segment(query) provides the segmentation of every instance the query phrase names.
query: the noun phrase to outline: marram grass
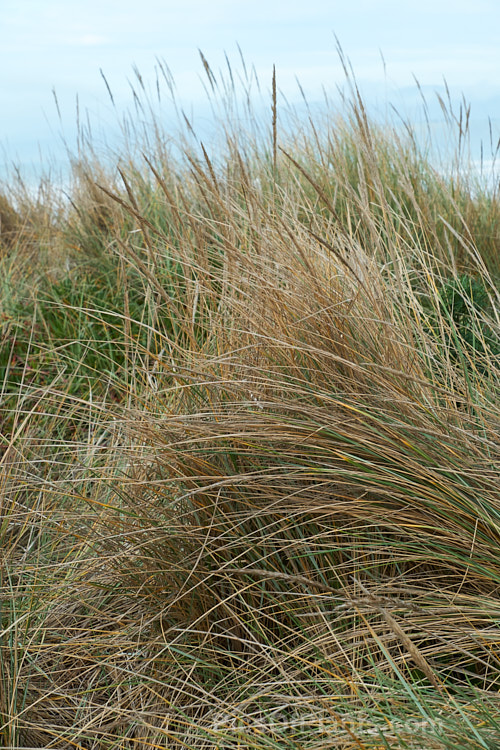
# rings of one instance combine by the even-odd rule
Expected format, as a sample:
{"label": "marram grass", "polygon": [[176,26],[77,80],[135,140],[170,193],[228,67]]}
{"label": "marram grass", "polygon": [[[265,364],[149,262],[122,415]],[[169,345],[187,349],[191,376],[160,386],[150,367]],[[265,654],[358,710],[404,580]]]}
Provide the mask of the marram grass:
{"label": "marram grass", "polygon": [[[2,243],[1,544],[0,738],[2,748],[106,749],[183,748],[305,750],[333,748],[497,748],[500,744],[500,579],[498,235],[498,190],[483,187],[463,163],[446,177],[425,158],[414,137],[371,123],[355,87],[342,115],[281,128],[274,79],[269,133],[254,120],[247,133],[222,123],[225,139],[213,153],[181,136],[175,158],[155,122],[137,152],[123,153],[115,176],[91,151],[75,165],[71,201],[59,207],[45,185],[45,200],[5,194],[0,211],[9,221]],[[209,82],[217,95],[217,79],[204,60]]]}

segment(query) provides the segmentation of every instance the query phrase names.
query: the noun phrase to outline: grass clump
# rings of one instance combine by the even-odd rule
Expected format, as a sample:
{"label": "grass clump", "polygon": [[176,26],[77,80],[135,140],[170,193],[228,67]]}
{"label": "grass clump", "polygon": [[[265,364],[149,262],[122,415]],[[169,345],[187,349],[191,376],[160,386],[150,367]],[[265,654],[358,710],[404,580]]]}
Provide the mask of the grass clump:
{"label": "grass clump", "polygon": [[[2,348],[2,603],[0,735],[4,747],[96,748],[495,748],[500,742],[499,460],[498,261],[491,247],[499,212],[497,192],[437,171],[410,136],[371,123],[354,86],[351,105],[321,130],[313,120],[279,130],[276,88],[273,84],[270,128],[245,133],[224,123],[225,140],[215,151],[181,137],[175,158],[159,137],[140,158],[124,152],[115,173],[91,159],[75,165],[74,194],[48,221],[51,242],[30,288],[10,286]],[[467,224],[488,201],[490,222]]]}
{"label": "grass clump", "polygon": [[487,289],[481,279],[475,278],[463,274],[445,281],[439,292],[441,311],[441,318],[452,319],[456,333],[455,358],[459,358],[458,340],[466,342],[468,351],[475,353],[484,354],[488,347],[492,356],[497,358],[500,354],[500,340],[498,334],[498,329],[493,322],[489,323],[484,320],[483,315],[491,317],[492,309],[492,301]]}

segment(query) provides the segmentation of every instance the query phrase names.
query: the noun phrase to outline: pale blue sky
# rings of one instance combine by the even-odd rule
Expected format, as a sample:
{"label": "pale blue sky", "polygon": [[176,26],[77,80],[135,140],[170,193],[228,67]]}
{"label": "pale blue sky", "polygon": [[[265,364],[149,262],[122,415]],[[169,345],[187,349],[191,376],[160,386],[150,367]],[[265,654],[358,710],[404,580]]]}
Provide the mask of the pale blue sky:
{"label": "pale blue sky", "polygon": [[[99,70],[103,69],[120,107],[131,101],[129,83],[135,63],[147,81],[152,81],[156,56],[165,60],[174,75],[183,104],[197,103],[202,99],[201,68],[197,49],[201,48],[215,70],[224,63],[224,51],[238,68],[237,43],[242,49],[246,62],[254,65],[261,80],[267,86],[275,63],[279,86],[289,99],[298,98],[296,75],[311,101],[320,96],[322,85],[333,92],[343,78],[333,38],[336,34],[366,91],[387,87],[393,99],[395,90],[413,86],[413,74],[423,86],[440,87],[444,77],[454,91],[462,90],[477,109],[477,116],[500,118],[500,0],[249,0],[245,2],[226,0],[84,0],[0,0],[0,144],[8,149],[9,155],[22,161],[33,159],[37,148],[55,147],[59,126],[51,90],[55,87],[70,137],[77,93],[82,107],[90,110],[92,117],[108,117],[108,98]],[[386,62],[386,82],[380,51]]]}

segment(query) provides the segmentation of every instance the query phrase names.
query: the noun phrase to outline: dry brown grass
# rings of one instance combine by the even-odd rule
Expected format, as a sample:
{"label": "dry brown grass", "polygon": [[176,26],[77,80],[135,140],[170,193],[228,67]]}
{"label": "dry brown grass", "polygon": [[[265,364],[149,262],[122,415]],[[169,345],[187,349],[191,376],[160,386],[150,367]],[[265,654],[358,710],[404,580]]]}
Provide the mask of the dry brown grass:
{"label": "dry brown grass", "polygon": [[[270,130],[261,144],[227,132],[226,153],[213,159],[207,148],[187,151],[183,163],[148,151],[145,166],[123,159],[116,179],[89,162],[79,169],[72,209],[56,228],[71,260],[70,281],[84,265],[90,297],[79,302],[68,283],[58,297],[37,296],[35,310],[46,340],[32,327],[29,352],[43,352],[44,375],[5,365],[2,511],[0,736],[4,747],[97,750],[103,748],[290,748],[493,748],[499,743],[499,467],[497,271],[493,250],[498,205],[497,194],[454,193],[410,143],[370,125],[360,100],[322,141],[313,125],[280,140],[275,93]],[[479,307],[463,292],[473,344],[443,301],[445,284],[465,270],[482,282],[487,301]],[[465,222],[488,203],[487,230]],[[54,309],[78,322],[61,330]]]}

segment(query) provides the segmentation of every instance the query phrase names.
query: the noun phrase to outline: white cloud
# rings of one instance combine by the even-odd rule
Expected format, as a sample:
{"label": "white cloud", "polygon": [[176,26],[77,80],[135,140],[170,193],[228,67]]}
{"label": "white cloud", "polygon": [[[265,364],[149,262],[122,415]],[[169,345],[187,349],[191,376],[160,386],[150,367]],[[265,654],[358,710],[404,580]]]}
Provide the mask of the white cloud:
{"label": "white cloud", "polygon": [[110,38],[105,36],[93,34],[84,34],[77,39],[76,44],[86,47],[93,47],[102,46],[110,43]]}

